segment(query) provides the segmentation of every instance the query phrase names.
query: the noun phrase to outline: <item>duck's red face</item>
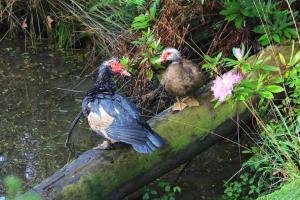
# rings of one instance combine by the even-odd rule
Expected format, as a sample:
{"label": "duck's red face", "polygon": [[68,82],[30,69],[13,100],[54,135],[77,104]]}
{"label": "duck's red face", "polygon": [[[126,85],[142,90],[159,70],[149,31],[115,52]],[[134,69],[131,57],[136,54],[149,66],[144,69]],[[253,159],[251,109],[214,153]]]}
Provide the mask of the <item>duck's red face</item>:
{"label": "duck's red face", "polygon": [[160,58],[155,62],[164,62],[168,60],[170,60],[171,55],[172,57],[172,52],[168,51],[164,51],[161,55]]}
{"label": "duck's red face", "polygon": [[123,65],[116,61],[113,61],[110,66],[111,66],[111,68],[114,73],[118,73],[125,76],[131,76],[131,74],[127,71]]}

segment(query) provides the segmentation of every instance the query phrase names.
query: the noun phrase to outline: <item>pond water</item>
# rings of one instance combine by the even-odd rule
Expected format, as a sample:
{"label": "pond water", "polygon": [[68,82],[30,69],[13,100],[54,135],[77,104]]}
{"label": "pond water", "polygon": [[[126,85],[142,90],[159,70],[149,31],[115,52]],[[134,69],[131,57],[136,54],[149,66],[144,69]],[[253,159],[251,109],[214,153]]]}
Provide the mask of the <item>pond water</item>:
{"label": "pond water", "polygon": [[[86,77],[92,69],[77,61],[84,60],[82,53],[66,52],[55,52],[43,48],[32,51],[25,51],[22,47],[23,43],[7,41],[0,43],[0,86],[1,84],[0,97],[1,101],[0,110],[0,199],[3,199],[4,193],[3,180],[8,175],[14,175],[24,180],[25,188],[32,186],[50,175],[65,164],[69,158],[69,151],[63,146],[66,138],[66,132],[77,113],[80,109],[82,93],[67,92],[57,88],[71,88],[86,79],[76,90],[85,90],[91,83],[90,77]],[[85,120],[82,120],[74,132],[72,140],[76,145],[76,151],[80,152],[90,148],[95,145],[95,135],[89,130]]]}
{"label": "pond water", "polygon": [[[25,51],[21,43],[14,43],[10,41],[0,43],[0,116],[0,200],[5,200],[5,193],[3,185],[4,178],[8,175],[15,175],[23,180],[25,188],[29,188],[47,177],[66,164],[68,160],[74,158],[64,145],[68,128],[80,109],[83,92],[67,91],[61,88],[74,89],[74,86],[79,85],[75,90],[84,91],[93,83],[89,76],[94,68],[88,67],[84,64],[83,52],[72,52],[54,51],[44,48],[33,51]],[[213,148],[206,153],[194,159],[193,163],[179,180],[179,185],[184,189],[179,199],[193,199],[202,194],[201,199],[217,199],[223,194],[223,181],[232,176],[240,167],[239,157],[235,146],[226,144],[213,146]],[[87,150],[94,146],[98,139],[89,129],[86,120],[81,120],[74,132],[72,139],[77,153]],[[219,161],[215,163],[215,159],[220,157]],[[176,176],[172,172],[171,177]]]}

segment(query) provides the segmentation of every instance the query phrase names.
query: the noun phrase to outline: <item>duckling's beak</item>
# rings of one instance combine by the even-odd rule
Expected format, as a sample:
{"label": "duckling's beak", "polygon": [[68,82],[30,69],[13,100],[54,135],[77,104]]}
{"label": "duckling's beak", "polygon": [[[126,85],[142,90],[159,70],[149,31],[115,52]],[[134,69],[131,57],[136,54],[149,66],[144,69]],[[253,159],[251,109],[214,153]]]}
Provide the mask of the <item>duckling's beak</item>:
{"label": "duckling's beak", "polygon": [[113,72],[118,73],[125,76],[131,76],[131,75],[126,69],[123,65],[116,61],[113,61],[111,64],[111,68]]}
{"label": "duckling's beak", "polygon": [[157,61],[156,59],[156,63],[160,63],[165,61],[166,60],[165,57],[161,56]]}

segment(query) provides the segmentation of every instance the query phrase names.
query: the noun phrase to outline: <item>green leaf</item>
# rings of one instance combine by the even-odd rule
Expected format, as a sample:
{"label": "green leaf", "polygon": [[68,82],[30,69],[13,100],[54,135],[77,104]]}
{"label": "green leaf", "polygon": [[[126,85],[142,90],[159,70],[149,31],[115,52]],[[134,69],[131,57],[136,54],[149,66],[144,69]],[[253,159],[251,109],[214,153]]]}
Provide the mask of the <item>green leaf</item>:
{"label": "green leaf", "polygon": [[237,100],[241,101],[245,101],[246,99],[247,98],[243,95],[238,95],[237,98]]}
{"label": "green leaf", "polygon": [[291,28],[287,28],[286,31],[290,33],[293,37],[296,37],[297,35],[297,33],[295,29]]}
{"label": "green leaf", "polygon": [[271,66],[270,65],[266,66],[261,66],[260,68],[266,71],[273,71],[274,72],[279,71],[279,68],[275,66]]}
{"label": "green leaf", "polygon": [[298,51],[293,57],[291,63],[291,65],[294,65],[299,62],[300,58],[300,51]]}
{"label": "green leaf", "polygon": [[282,64],[286,66],[286,62],[284,56],[280,53],[279,52],[279,57]]}
{"label": "green leaf", "polygon": [[157,5],[154,1],[154,3],[152,3],[149,10],[150,16],[152,20],[155,19],[157,10]]}
{"label": "green leaf", "polygon": [[181,188],[179,186],[175,186],[174,188],[173,186],[173,192],[175,192],[176,194],[176,192],[180,193],[181,192]]}
{"label": "green leaf", "polygon": [[214,105],[214,109],[221,105],[223,103],[220,101],[216,101],[218,102]]}
{"label": "green leaf", "polygon": [[245,63],[245,64],[241,66],[242,72],[244,73],[248,72],[251,68],[251,65],[249,63]]}
{"label": "green leaf", "polygon": [[242,9],[241,12],[244,16],[248,17],[251,16],[251,12],[248,10]]}
{"label": "green leaf", "polygon": [[262,91],[257,92],[263,97],[267,99],[273,99],[274,98],[273,94],[269,91],[264,90]]}
{"label": "green leaf", "polygon": [[129,58],[127,57],[122,57],[120,60],[120,64],[124,65],[124,66],[128,67],[129,62]]}
{"label": "green leaf", "polygon": [[142,199],[145,200],[149,200],[150,198],[149,193],[146,193],[144,194]]}
{"label": "green leaf", "polygon": [[280,43],[281,39],[279,35],[277,34],[273,34],[272,37],[275,42]]}
{"label": "green leaf", "polygon": [[291,39],[292,35],[286,30],[283,31],[285,37],[289,39]]}
{"label": "green leaf", "polygon": [[153,74],[154,74],[152,69],[150,69],[148,70],[146,75],[148,80],[151,80],[153,78]]}
{"label": "green leaf", "polygon": [[6,188],[8,197],[10,198],[8,199],[11,199],[15,197],[16,197],[17,193],[21,192],[22,186],[21,180],[19,178],[12,176],[7,176],[4,180],[4,184]]}
{"label": "green leaf", "polygon": [[[221,11],[220,14],[224,16],[233,15],[231,14],[236,14],[237,13],[235,9],[225,9]],[[233,8],[232,6],[231,8]]]}
{"label": "green leaf", "polygon": [[157,191],[153,190],[152,190],[149,192],[153,195],[157,195],[159,193]]}
{"label": "green leaf", "polygon": [[252,30],[253,32],[262,34],[265,33],[265,30],[263,26],[262,25],[258,25],[260,26],[257,26]]}
{"label": "green leaf", "polygon": [[236,28],[239,28],[237,29],[241,28],[244,21],[244,18],[240,16],[235,20],[235,24]]}
{"label": "green leaf", "polygon": [[277,84],[280,83],[281,83],[285,80],[281,77],[277,77],[275,78],[273,83]]}
{"label": "green leaf", "polygon": [[145,63],[148,59],[148,57],[145,57],[140,63],[141,65]]}
{"label": "green leaf", "polygon": [[165,188],[166,193],[167,192],[170,192],[171,188],[170,184],[169,186],[168,184]]}
{"label": "green leaf", "polygon": [[226,16],[225,20],[226,19],[229,23],[230,22],[237,18],[238,15],[237,14],[234,14]]}
{"label": "green leaf", "polygon": [[276,85],[270,85],[266,87],[267,90],[273,93],[279,93],[285,90],[284,89],[284,88],[280,86]]}
{"label": "green leaf", "polygon": [[263,34],[262,36],[258,38],[258,41],[268,40],[268,35],[267,34]]}

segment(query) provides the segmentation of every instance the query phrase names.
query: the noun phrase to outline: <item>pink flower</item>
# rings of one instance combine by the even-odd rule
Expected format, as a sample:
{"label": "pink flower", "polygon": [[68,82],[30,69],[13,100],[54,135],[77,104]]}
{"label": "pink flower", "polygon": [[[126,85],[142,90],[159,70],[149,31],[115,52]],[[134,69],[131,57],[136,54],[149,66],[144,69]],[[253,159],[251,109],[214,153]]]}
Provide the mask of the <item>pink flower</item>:
{"label": "pink flower", "polygon": [[236,60],[241,61],[244,55],[244,50],[242,50],[239,48],[233,48],[232,52],[233,50],[233,55],[238,59]]}
{"label": "pink flower", "polygon": [[211,91],[213,92],[214,98],[221,102],[223,102],[226,98],[227,96],[231,95],[233,90],[233,86],[238,83],[243,79],[243,75],[239,72],[234,72],[230,71],[220,76],[222,77],[218,76],[217,77],[213,82],[213,86],[212,84]]}

